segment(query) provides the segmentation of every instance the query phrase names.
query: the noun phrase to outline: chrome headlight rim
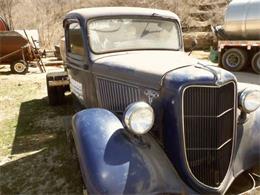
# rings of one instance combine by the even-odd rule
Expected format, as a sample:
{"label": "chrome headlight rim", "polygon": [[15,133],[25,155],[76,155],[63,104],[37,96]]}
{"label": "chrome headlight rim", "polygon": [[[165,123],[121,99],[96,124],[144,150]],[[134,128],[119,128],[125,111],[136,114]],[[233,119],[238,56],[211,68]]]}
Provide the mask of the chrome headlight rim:
{"label": "chrome headlight rim", "polygon": [[[141,135],[145,134],[150,131],[153,126],[154,122],[154,118],[155,118],[153,109],[148,103],[144,102],[140,101],[142,102],[135,102],[130,104],[125,110],[123,117],[123,122],[126,128],[131,132],[137,135]],[[151,112],[151,121],[149,125],[145,130],[141,131],[138,130],[133,128],[132,123],[133,122],[132,120],[134,114],[140,111],[144,111],[145,110]]]}
{"label": "chrome headlight rim", "polygon": [[260,95],[260,90],[255,89],[251,88],[246,88],[246,90],[245,88],[241,94],[240,93],[239,100],[239,105],[242,110],[247,113],[250,113],[256,111],[260,106],[260,104],[253,109],[248,109],[248,107],[246,105],[247,97],[250,95],[252,95],[252,93],[259,93]]}

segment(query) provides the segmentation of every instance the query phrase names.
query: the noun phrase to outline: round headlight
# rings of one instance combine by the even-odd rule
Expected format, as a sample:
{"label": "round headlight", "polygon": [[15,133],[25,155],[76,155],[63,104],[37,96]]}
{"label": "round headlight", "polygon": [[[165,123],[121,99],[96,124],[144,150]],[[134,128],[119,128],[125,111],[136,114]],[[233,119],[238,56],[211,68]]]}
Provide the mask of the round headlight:
{"label": "round headlight", "polygon": [[241,108],[247,113],[253,112],[254,111],[260,107],[260,91],[254,89],[250,89],[248,88],[243,91],[240,96],[240,100],[239,103]]}
{"label": "round headlight", "polygon": [[126,127],[132,132],[139,135],[147,133],[152,127],[154,122],[154,113],[152,107],[148,104],[144,102],[137,102],[129,105],[126,109],[124,113],[124,117],[123,119]]}

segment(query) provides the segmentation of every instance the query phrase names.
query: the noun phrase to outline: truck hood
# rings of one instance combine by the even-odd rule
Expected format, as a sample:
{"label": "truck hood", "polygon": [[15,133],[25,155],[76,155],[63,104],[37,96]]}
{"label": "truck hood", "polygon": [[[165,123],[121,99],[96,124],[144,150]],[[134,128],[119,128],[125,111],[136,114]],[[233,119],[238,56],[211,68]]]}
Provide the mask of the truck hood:
{"label": "truck hood", "polygon": [[121,81],[126,81],[131,83],[159,90],[161,86],[161,80],[164,75],[170,71],[186,66],[196,65],[199,61],[187,55],[186,53],[178,51],[132,51],[130,52],[125,52],[114,54],[107,55],[95,60],[92,71],[99,76],[111,78]]}

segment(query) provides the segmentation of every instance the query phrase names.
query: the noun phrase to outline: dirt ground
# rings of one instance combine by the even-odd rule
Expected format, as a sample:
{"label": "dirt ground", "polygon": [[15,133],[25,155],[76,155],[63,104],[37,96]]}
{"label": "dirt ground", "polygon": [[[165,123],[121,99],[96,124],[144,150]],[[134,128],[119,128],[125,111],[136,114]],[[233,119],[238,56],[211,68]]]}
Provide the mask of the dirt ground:
{"label": "dirt ground", "polygon": [[[23,75],[18,75],[10,74],[9,68],[3,67],[0,70],[0,194],[48,194],[82,194],[82,185],[80,175],[77,166],[77,162],[73,161],[69,148],[66,142],[65,128],[70,126],[68,123],[73,112],[70,105],[51,107],[48,105],[45,79],[45,74],[40,72],[37,68],[30,68],[30,73]],[[64,70],[57,67],[55,68],[47,68],[48,71]]]}
{"label": "dirt ground", "polygon": [[[45,78],[45,73],[41,73],[37,68],[29,68],[30,72],[25,75],[15,75],[10,73],[9,67],[0,66],[0,194],[47,194],[82,194],[82,184],[79,171],[77,167],[77,162],[73,161],[66,139],[65,129],[70,127],[69,121],[73,113],[72,107],[68,104],[63,106],[52,107],[48,105]],[[244,83],[244,85],[253,84],[260,89],[260,76],[249,72],[234,73],[240,82]],[[202,52],[194,52],[193,55],[207,61],[208,53]],[[61,67],[47,67],[47,72],[63,70]]]}

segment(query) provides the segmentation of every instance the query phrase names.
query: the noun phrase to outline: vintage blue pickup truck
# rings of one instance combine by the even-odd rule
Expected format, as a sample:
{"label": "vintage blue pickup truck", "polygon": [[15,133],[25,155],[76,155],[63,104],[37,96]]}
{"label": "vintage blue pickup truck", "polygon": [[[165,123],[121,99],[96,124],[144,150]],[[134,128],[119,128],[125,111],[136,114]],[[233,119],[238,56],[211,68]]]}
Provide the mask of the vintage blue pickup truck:
{"label": "vintage blue pickup truck", "polygon": [[73,116],[71,134],[77,153],[83,180],[89,194],[210,194],[241,193],[238,189],[232,190],[232,186],[240,176],[245,174],[243,185],[249,184],[248,191],[259,185],[260,147],[260,92],[253,88],[240,88],[235,76],[231,73],[218,67],[206,65],[187,55],[184,50],[180,21],[177,15],[169,11],[141,8],[111,7],[103,8],[80,9],[69,12],[64,19],[66,58],[66,71],[57,75],[53,73],[47,75],[47,81],[49,100],[52,105],[61,104],[65,91],[69,88],[76,101],[83,108]]}

